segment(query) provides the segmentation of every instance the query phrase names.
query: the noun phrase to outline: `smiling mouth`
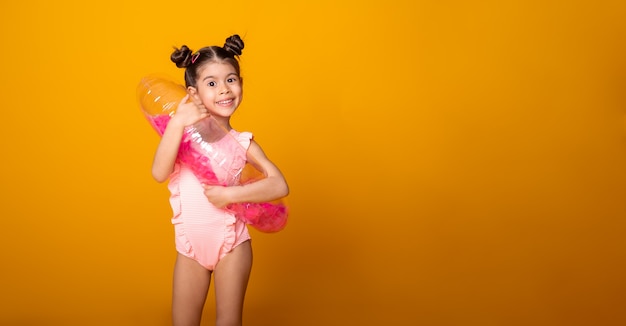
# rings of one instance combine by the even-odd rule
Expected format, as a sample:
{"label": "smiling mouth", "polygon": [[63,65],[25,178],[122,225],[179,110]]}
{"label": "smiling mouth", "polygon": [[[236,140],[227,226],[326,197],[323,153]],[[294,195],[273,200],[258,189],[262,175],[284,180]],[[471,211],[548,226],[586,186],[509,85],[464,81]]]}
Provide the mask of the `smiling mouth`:
{"label": "smiling mouth", "polygon": [[229,100],[224,100],[216,102],[219,105],[228,105],[232,103],[233,101],[233,99],[227,99]]}

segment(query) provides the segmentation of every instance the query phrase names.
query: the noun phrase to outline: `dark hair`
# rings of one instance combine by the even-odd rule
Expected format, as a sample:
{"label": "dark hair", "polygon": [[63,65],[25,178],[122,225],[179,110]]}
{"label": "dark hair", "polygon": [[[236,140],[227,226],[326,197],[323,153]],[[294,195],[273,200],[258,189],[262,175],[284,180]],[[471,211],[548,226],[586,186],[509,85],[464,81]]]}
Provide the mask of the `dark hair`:
{"label": "dark hair", "polygon": [[227,38],[223,47],[215,46],[211,46],[202,48],[195,53],[184,44],[179,50],[177,47],[170,57],[171,61],[175,63],[178,68],[185,68],[185,81],[186,87],[192,86],[195,87],[198,70],[203,64],[212,61],[224,61],[230,63],[235,69],[238,76],[240,76],[240,68],[238,58],[242,53],[244,46],[243,40],[236,34]]}

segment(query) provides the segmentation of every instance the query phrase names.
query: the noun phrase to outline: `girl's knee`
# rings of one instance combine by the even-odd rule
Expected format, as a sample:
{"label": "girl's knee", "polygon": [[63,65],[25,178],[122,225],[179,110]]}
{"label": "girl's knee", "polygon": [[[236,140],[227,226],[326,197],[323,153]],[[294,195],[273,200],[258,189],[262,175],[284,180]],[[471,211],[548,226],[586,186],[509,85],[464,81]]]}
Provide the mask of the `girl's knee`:
{"label": "girl's knee", "polygon": [[216,321],[216,326],[240,326],[242,325],[242,321],[240,316],[217,316]]}

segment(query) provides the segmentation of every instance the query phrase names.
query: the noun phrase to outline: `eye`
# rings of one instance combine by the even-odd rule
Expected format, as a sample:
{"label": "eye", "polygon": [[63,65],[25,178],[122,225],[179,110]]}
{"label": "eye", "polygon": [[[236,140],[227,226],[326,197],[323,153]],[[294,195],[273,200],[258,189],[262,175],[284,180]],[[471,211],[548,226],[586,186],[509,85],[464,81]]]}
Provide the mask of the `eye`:
{"label": "eye", "polygon": [[232,78],[228,78],[227,81],[229,83],[233,83],[237,81],[237,78],[231,77]]}
{"label": "eye", "polygon": [[215,81],[211,81],[206,84],[211,87],[212,87],[216,86],[216,82]]}

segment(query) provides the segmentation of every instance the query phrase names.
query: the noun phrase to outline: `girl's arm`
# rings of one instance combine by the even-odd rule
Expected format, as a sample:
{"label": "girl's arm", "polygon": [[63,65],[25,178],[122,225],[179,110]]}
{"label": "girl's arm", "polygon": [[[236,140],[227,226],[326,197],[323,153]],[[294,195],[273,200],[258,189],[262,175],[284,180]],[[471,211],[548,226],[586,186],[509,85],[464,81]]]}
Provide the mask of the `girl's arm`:
{"label": "girl's arm", "polygon": [[158,182],[164,182],[173,171],[181,140],[184,132],[184,128],[208,116],[207,110],[191,102],[187,103],[189,95],[183,98],[179,104],[176,112],[168,123],[159,143],[153,160],[152,171],[153,178]]}
{"label": "girl's arm", "polygon": [[152,177],[158,182],[165,182],[173,170],[178,151],[184,130],[184,126],[176,123],[173,117],[169,122],[162,136],[156,151],[155,154],[152,167]]}
{"label": "girl's arm", "polygon": [[287,196],[289,192],[288,186],[284,177],[278,168],[267,157],[261,148],[256,142],[252,140],[248,149],[247,153],[249,161],[255,163],[254,166],[264,173],[265,178],[245,185],[228,187],[204,185],[205,190],[205,194],[211,203],[218,207],[224,207],[230,203],[247,202],[267,202]]}

